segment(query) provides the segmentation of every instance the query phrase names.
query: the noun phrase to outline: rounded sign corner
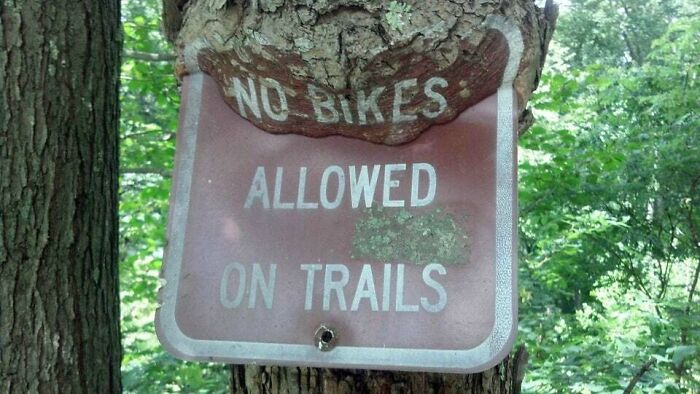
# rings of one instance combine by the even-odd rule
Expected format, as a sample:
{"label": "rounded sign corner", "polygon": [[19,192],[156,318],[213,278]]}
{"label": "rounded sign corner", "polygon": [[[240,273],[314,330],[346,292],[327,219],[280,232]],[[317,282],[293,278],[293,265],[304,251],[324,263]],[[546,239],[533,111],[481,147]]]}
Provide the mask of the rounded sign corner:
{"label": "rounded sign corner", "polygon": [[509,334],[505,342],[503,342],[499,349],[494,350],[493,354],[488,361],[479,366],[473,370],[469,370],[470,373],[482,372],[489,369],[494,367],[501,363],[512,351],[516,340],[518,331],[517,318],[517,310],[514,322],[517,324],[512,324],[510,330]]}
{"label": "rounded sign corner", "polygon": [[157,338],[167,353],[179,359],[190,361],[196,361],[197,357],[191,346],[186,345],[192,340],[183,332],[178,325],[174,315],[165,313],[166,306],[162,305],[156,309],[155,318],[155,330]]}

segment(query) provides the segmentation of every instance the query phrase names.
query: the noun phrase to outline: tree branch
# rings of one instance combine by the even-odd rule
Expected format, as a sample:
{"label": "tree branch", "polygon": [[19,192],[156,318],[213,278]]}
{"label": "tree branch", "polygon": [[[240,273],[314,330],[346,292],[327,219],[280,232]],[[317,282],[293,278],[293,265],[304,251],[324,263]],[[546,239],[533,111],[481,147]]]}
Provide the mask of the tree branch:
{"label": "tree branch", "polygon": [[[643,58],[639,52],[639,49],[635,47],[634,43],[632,41],[625,30],[626,24],[621,27],[621,34],[626,45],[628,49],[630,56],[635,63],[639,66],[643,66]],[[627,21],[630,22],[631,18],[630,12],[625,2],[623,0],[619,5],[623,10],[625,14]],[[617,5],[617,1],[614,1],[614,4]]]}
{"label": "tree branch", "polygon": [[698,284],[698,282],[700,275],[700,260],[699,260],[694,273],[692,281],[689,286],[689,290],[688,301],[686,309],[689,312],[691,306],[693,302],[693,297]]}
{"label": "tree branch", "polygon": [[623,392],[623,394],[630,394],[636,385],[645,373],[649,371],[654,363],[653,358],[642,365]]}
{"label": "tree branch", "polygon": [[513,371],[512,392],[518,394],[521,392],[521,388],[528,362],[529,355],[524,345],[521,345],[517,350],[514,356],[515,360],[514,362]]}
{"label": "tree branch", "polygon": [[151,135],[160,134],[164,140],[169,140],[175,137],[176,133],[162,130],[164,129],[159,129],[157,130],[152,130],[140,132],[135,132],[122,135],[120,139],[127,139],[139,137],[147,135]]}
{"label": "tree branch", "polygon": [[127,58],[149,62],[170,62],[176,60],[177,56],[172,53],[152,53],[146,52],[136,51],[125,49],[123,53],[126,58]]}
{"label": "tree branch", "polygon": [[[698,264],[694,273],[693,278],[689,286],[688,303],[686,309],[686,313],[689,314],[691,306],[693,302],[693,297],[698,284],[698,282],[700,275],[700,259],[698,259]],[[700,247],[700,242],[693,218],[693,205],[691,200],[687,214],[691,236],[691,240],[695,245],[696,247]],[[690,195],[695,195],[697,187],[700,182],[700,176],[693,179],[690,190]]]}
{"label": "tree branch", "polygon": [[164,178],[171,178],[171,171],[163,168],[149,167],[137,167],[135,168],[125,168],[120,170],[120,175],[124,175],[128,174],[132,175],[136,174],[147,175],[156,175],[160,176]]}

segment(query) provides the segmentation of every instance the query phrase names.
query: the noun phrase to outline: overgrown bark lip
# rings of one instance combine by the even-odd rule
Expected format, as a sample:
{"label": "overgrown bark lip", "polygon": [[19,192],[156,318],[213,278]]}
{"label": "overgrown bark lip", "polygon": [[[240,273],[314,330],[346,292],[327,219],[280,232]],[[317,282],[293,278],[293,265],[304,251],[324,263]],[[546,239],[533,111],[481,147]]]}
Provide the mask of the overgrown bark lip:
{"label": "overgrown bark lip", "polygon": [[215,78],[226,101],[232,109],[262,129],[274,133],[293,133],[316,137],[339,134],[372,142],[392,145],[410,142],[432,125],[449,122],[466,109],[494,93],[501,84],[508,52],[506,38],[484,22],[491,15],[501,15],[518,27],[524,39],[524,53],[514,82],[521,111],[537,84],[556,15],[550,0],[544,9],[538,9],[532,0],[523,0],[511,3],[455,1],[395,2],[340,0],[309,4],[302,0],[243,2],[211,1],[186,2],[174,0],[165,2],[166,30],[178,47],[178,76],[203,71]]}

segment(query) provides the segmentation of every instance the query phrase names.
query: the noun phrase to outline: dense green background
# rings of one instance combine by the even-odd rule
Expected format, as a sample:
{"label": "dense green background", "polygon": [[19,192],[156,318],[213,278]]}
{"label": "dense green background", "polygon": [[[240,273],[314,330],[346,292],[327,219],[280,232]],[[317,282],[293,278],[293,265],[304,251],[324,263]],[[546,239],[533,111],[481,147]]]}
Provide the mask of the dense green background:
{"label": "dense green background", "polygon": [[[653,363],[636,388],[642,392],[680,393],[700,390],[700,311],[697,279],[700,266],[700,112],[700,15],[696,1],[626,0],[573,0],[562,12],[541,85],[533,101],[537,122],[520,140],[520,323],[518,339],[531,353],[524,384],[525,392],[621,392],[645,362]],[[123,375],[125,392],[226,392],[228,376],[223,366],[178,361],[162,351],[154,335],[153,320],[164,243],[179,98],[172,61],[142,61],[136,52],[168,54],[173,52],[161,35],[159,0],[122,0],[126,58],[122,68],[121,173],[121,272],[122,324],[124,348]]]}

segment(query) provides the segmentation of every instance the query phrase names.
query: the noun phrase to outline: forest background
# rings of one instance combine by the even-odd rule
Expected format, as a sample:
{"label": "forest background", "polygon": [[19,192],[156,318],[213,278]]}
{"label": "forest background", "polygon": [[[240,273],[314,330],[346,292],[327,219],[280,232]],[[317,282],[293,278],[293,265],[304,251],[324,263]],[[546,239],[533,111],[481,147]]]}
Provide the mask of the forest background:
{"label": "forest background", "polygon": [[[540,86],[532,102],[537,122],[519,139],[520,258],[519,267],[520,310],[518,343],[526,345],[530,358],[523,385],[523,392],[621,393],[637,375],[636,391],[654,393],[700,392],[700,307],[698,289],[700,258],[700,4],[692,0],[572,0],[561,4],[561,13]],[[125,47],[121,81],[120,272],[123,355],[122,367],[124,391],[139,393],[228,391],[228,370],[224,365],[182,362],[165,353],[155,337],[153,322],[162,261],[180,96],[173,69],[174,52],[161,33],[160,0],[122,0]]]}

